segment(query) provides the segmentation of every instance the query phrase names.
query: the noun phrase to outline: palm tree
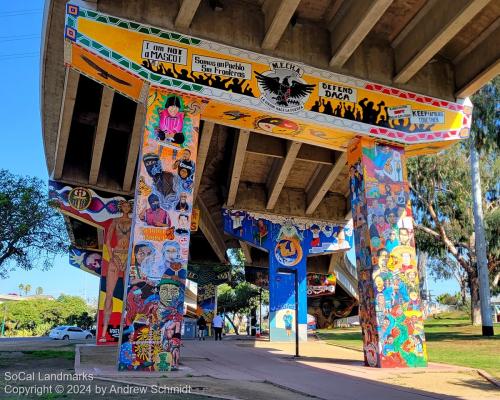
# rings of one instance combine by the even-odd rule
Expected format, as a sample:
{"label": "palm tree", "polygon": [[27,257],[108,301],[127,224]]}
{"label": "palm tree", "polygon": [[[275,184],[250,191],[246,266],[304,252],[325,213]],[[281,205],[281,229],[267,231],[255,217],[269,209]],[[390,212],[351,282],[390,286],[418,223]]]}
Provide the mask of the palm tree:
{"label": "palm tree", "polygon": [[32,288],[30,284],[26,284],[24,287],[25,295],[27,296],[29,292],[30,292]]}
{"label": "palm tree", "polygon": [[39,287],[36,288],[36,292],[35,292],[37,296],[39,296],[43,294],[43,288],[39,286]]}
{"label": "palm tree", "polygon": [[22,291],[23,293],[25,286],[24,288],[24,283],[23,285],[22,283],[18,285],[20,296],[22,296]]}

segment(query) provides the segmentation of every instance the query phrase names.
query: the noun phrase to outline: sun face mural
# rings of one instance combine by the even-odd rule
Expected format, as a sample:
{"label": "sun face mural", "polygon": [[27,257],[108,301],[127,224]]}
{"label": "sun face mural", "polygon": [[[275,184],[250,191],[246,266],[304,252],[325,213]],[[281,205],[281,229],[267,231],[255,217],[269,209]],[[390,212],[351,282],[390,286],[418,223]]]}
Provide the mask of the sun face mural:
{"label": "sun face mural", "polygon": [[354,146],[349,154],[350,178],[354,224],[359,293],[361,300],[359,312],[361,326],[364,332],[365,362],[371,366],[393,367],[426,366],[427,360],[416,256],[413,223],[408,184],[404,167],[404,152],[401,148],[365,141]]}
{"label": "sun face mural", "polygon": [[272,340],[293,340],[295,328],[295,279],[293,275],[280,273],[283,268],[296,270],[299,289],[299,307],[298,320],[301,337],[306,338],[307,310],[307,296],[308,280],[306,276],[306,259],[308,254],[319,254],[348,249],[352,246],[352,226],[348,225],[344,227],[334,225],[324,221],[314,221],[298,218],[292,219],[264,213],[248,212],[240,210],[223,209],[224,225],[224,231],[269,252],[269,273],[270,307],[270,327]]}

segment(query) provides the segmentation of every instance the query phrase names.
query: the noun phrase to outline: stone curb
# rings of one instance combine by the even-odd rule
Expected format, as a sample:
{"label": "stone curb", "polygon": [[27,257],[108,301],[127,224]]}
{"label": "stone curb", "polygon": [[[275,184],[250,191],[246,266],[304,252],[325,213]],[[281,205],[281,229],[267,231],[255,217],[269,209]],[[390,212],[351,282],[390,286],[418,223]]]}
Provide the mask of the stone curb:
{"label": "stone curb", "polygon": [[500,387],[500,381],[494,377],[492,375],[481,369],[476,369],[477,373],[484,378],[497,387]]}

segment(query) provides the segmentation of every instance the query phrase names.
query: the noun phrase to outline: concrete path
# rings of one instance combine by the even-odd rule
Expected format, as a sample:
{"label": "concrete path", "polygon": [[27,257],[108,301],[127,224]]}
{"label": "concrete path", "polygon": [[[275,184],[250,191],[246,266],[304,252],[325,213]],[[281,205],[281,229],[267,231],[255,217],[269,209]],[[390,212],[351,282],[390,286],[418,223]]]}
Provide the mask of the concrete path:
{"label": "concrete path", "polygon": [[[185,341],[181,353],[182,368],[180,372],[160,373],[170,381],[187,377],[202,377],[206,376],[233,382],[265,382],[317,398],[333,400],[376,399],[391,400],[418,399],[500,399],[500,391],[472,369],[442,364],[430,363],[429,368],[407,369],[377,369],[363,366],[362,352],[329,345],[321,341],[310,341],[300,345],[300,359],[294,359],[294,344],[247,340],[226,337],[221,343],[212,340],[200,341]],[[122,380],[132,378],[135,383],[148,384],[153,379],[158,380],[161,374],[152,374],[140,372],[128,373],[118,372],[113,364],[106,366],[100,361],[100,366],[92,372],[99,375]]]}

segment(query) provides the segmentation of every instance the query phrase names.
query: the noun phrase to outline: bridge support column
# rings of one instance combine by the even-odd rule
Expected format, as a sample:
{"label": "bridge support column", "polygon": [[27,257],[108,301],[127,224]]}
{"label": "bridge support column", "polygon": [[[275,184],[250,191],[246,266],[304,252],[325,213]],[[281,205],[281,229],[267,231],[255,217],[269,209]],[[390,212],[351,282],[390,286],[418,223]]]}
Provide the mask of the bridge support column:
{"label": "bridge support column", "polygon": [[[300,262],[292,266],[286,266],[278,261],[281,251],[278,244],[275,249],[270,249],[269,256],[269,279],[270,313],[269,317],[270,335],[270,341],[294,341],[296,328],[295,321],[296,316],[295,291],[295,279],[297,279],[298,293],[298,314],[299,340],[303,341],[307,341],[307,301],[306,256],[301,256]],[[302,243],[297,242],[302,249]]]}
{"label": "bridge support column", "polygon": [[404,149],[363,138],[352,144],[348,152],[348,161],[350,169],[350,186],[351,192],[360,306],[359,313],[363,337],[365,364],[375,367],[419,367],[427,365],[427,359],[415,248],[413,222],[407,178]]}
{"label": "bridge support column", "polygon": [[133,220],[129,251],[128,283],[125,300],[126,306],[122,322],[119,361],[119,370],[165,371],[177,369],[180,357],[181,325],[184,312],[184,295],[189,251],[190,231],[196,157],[201,104],[198,99],[184,95],[179,95],[151,88],[148,97],[148,110],[139,159]]}

